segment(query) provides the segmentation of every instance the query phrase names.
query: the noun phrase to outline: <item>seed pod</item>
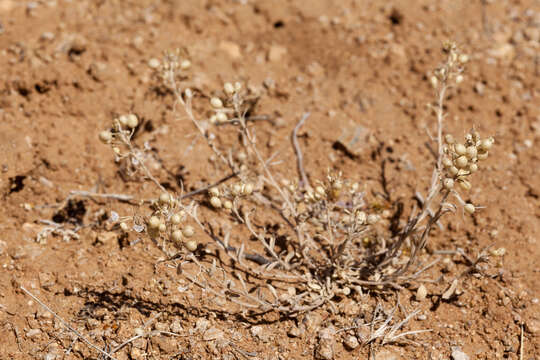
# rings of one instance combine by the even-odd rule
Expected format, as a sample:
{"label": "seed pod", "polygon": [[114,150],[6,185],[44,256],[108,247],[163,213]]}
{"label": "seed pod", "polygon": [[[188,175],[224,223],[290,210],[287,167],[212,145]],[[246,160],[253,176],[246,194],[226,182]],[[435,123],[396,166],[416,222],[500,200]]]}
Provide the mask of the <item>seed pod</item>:
{"label": "seed pod", "polygon": [[213,187],[208,190],[208,192],[211,196],[216,197],[220,195],[219,189],[217,187]]}
{"label": "seed pod", "polygon": [[212,107],[219,109],[223,107],[223,103],[222,100],[216,97],[212,97],[210,101]]}
{"label": "seed pod", "polygon": [[470,182],[464,179],[458,179],[458,183],[462,189],[466,190],[470,190],[471,186]]}
{"label": "seed pod", "polygon": [[137,127],[137,126],[139,122],[137,116],[134,114],[129,114],[128,116],[127,114],[126,126],[132,129]]}
{"label": "seed pod", "polygon": [[225,83],[224,86],[224,92],[228,95],[230,96],[231,95],[235,92],[235,88],[234,88],[233,84],[229,83]]}
{"label": "seed pod", "polygon": [[484,160],[488,158],[488,151],[483,149],[480,150],[482,151],[478,152],[477,157],[478,160]]}
{"label": "seed pod", "polygon": [[243,195],[248,195],[252,194],[253,190],[253,184],[250,183],[246,183],[242,190]]}
{"label": "seed pod", "polygon": [[197,248],[197,242],[194,240],[190,240],[185,243],[185,246],[189,251],[194,252]]}
{"label": "seed pod", "polygon": [[475,206],[473,204],[469,203],[467,203],[466,205],[465,203],[464,209],[467,213],[472,214],[475,212]]}
{"label": "seed pod", "polygon": [[473,163],[469,165],[469,169],[470,173],[473,173],[477,171],[478,169],[478,167],[476,163]]}
{"label": "seed pod", "polygon": [[99,133],[99,138],[101,142],[105,144],[109,144],[112,140],[112,134],[111,132],[106,130]]}
{"label": "seed pod", "polygon": [[468,162],[467,157],[463,156],[459,156],[454,162],[455,166],[458,168],[462,168],[466,167]]}
{"label": "seed pod", "polygon": [[223,202],[223,206],[224,208],[229,210],[233,208],[233,204],[230,200],[226,200]]}
{"label": "seed pod", "polygon": [[454,176],[458,174],[459,170],[457,167],[453,166],[451,166],[448,170],[450,174]]}
{"label": "seed pod", "polygon": [[195,232],[193,227],[189,225],[183,228],[182,233],[186,238],[189,238],[193,236]]}
{"label": "seed pod", "polygon": [[422,283],[418,288],[415,296],[417,301],[422,301],[426,299],[427,295],[427,290],[426,288]]}
{"label": "seed pod", "polygon": [[444,178],[443,184],[444,188],[448,189],[449,190],[453,188],[454,186],[454,180],[451,178],[446,178],[445,180]]}
{"label": "seed pod", "polygon": [[128,123],[128,119],[127,115],[121,115],[118,119],[121,125],[123,126],[127,126]]}
{"label": "seed pod", "polygon": [[165,232],[167,229],[166,225],[164,223],[160,223],[158,228],[160,232]]}
{"label": "seed pod", "polygon": [[453,163],[452,160],[447,157],[444,157],[442,161],[443,166],[447,168],[451,167],[452,165],[453,167]]}
{"label": "seed pod", "polygon": [[455,143],[455,139],[454,138],[451,134],[447,134],[446,136],[445,134],[445,142],[449,145],[451,145]]}
{"label": "seed pod", "polygon": [[457,155],[461,156],[465,154],[466,152],[466,148],[463,144],[459,143],[458,143],[454,145],[454,150]]}
{"label": "seed pod", "polygon": [[476,146],[470,146],[466,148],[468,149],[467,150],[466,155],[468,159],[472,159],[476,157],[478,152]]}
{"label": "seed pod", "polygon": [[171,201],[171,196],[167,193],[162,193],[159,198],[159,202],[162,204],[169,204]]}
{"label": "seed pod", "polygon": [[191,89],[190,88],[186,88],[184,92],[186,98],[191,99],[193,97],[193,93]]}
{"label": "seed pod", "polygon": [[174,214],[174,215],[170,217],[172,218],[170,220],[172,224],[177,225],[181,223],[181,216],[178,214]]}
{"label": "seed pod", "polygon": [[182,241],[182,232],[180,230],[176,230],[172,232],[171,237],[172,241],[177,243]]}
{"label": "seed pod", "polygon": [[159,227],[161,223],[160,219],[156,216],[153,216],[149,219],[148,224],[149,227],[154,229]]}
{"label": "seed pod", "polygon": [[228,118],[226,113],[222,112],[218,112],[216,115],[216,119],[217,123],[224,123],[228,121]]}
{"label": "seed pod", "polygon": [[123,222],[121,224],[120,222],[120,227],[122,231],[127,232],[129,229],[127,224]]}
{"label": "seed pod", "polygon": [[237,183],[235,184],[234,184],[231,190],[231,193],[235,196],[236,196],[240,195],[242,191],[242,187],[241,184]]}
{"label": "seed pod", "polygon": [[479,147],[482,150],[487,150],[491,149],[492,146],[494,141],[493,138],[487,138],[489,139],[484,139],[480,142]]}
{"label": "seed pod", "polygon": [[222,204],[222,203],[219,197],[215,196],[214,196],[210,198],[210,203],[215,209],[221,208]]}

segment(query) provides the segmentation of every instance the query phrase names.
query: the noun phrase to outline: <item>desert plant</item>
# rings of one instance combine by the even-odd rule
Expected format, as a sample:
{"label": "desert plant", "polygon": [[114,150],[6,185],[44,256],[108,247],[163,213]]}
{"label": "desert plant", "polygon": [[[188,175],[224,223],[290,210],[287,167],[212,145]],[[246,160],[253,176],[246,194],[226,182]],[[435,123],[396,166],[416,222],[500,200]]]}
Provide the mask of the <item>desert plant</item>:
{"label": "desert plant", "polygon": [[[261,313],[273,310],[289,314],[307,311],[328,303],[336,296],[353,296],[368,289],[398,288],[416,279],[431,264],[419,261],[419,256],[427,244],[430,232],[444,214],[455,212],[459,208],[470,214],[476,211],[475,206],[462,200],[459,192],[471,189],[471,178],[494,143],[492,138],[481,138],[477,131],[471,130],[461,143],[443,132],[444,104],[447,92],[463,80],[463,69],[469,58],[452,43],[444,44],[446,60],[429,79],[436,92],[436,102],[432,105],[437,129],[435,159],[429,189],[419,208],[412,209],[404,225],[391,233],[380,225],[382,213],[369,207],[368,195],[361,191],[358,183],[344,178],[341,173],[329,171],[327,177],[310,183],[303,168],[303,155],[296,138],[297,131],[308,118],[309,114],[304,115],[292,133],[292,137],[300,179],[279,179],[271,168],[271,159],[265,159],[259,148],[255,130],[257,117],[251,116],[258,95],[240,83],[225,83],[222,90],[211,96],[208,105],[212,115],[203,121],[194,113],[193,102],[203,98],[198,91],[181,87],[185,60],[179,52],[167,53],[158,74],[166,87],[175,95],[175,118],[190,120],[221,164],[223,179],[200,190],[189,193],[173,194],[167,191],[151,173],[145,163],[147,148],[139,148],[132,143],[132,135],[139,122],[134,114],[123,115],[114,119],[111,128],[100,133],[99,140],[110,145],[123,172],[129,177],[139,172],[155,184],[160,194],[148,207],[145,215],[119,218],[121,231],[134,231],[147,234],[172,260],[178,262],[178,272],[200,287],[218,302],[229,301],[238,305],[240,310]],[[217,127],[233,127],[237,129],[244,150],[235,157],[232,150],[221,147],[214,133]],[[276,226],[263,226],[253,219],[258,215],[269,212],[275,215]],[[259,244],[248,248],[247,241],[232,244],[233,234],[247,234]],[[199,240],[205,233],[221,251],[213,258],[212,243],[202,246]],[[227,221],[219,226],[211,218],[216,214]]]}

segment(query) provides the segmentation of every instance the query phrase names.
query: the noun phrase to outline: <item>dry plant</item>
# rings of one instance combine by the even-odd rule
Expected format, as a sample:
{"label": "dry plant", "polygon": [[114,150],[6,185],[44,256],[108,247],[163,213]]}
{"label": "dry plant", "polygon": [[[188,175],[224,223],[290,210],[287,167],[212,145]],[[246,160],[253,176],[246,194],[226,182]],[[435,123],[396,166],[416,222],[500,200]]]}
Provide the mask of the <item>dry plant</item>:
{"label": "dry plant", "polygon": [[[357,182],[346,179],[338,172],[328,172],[327,177],[310,183],[304,170],[302,152],[297,140],[297,132],[310,115],[305,113],[291,134],[299,175],[299,179],[280,179],[272,170],[273,157],[266,159],[260,151],[253,108],[259,96],[241,83],[225,83],[222,90],[209,97],[210,117],[201,120],[194,109],[194,101],[209,98],[200,91],[180,86],[187,70],[186,59],[179,51],[166,54],[158,76],[175,96],[175,115],[178,120],[189,119],[206,142],[213,154],[217,169],[222,172],[222,180],[203,189],[189,193],[174,194],[166,190],[145,165],[149,150],[147,146],[140,148],[132,143],[132,136],[139,123],[135,114],[127,114],[114,119],[111,128],[100,133],[99,137],[102,142],[110,145],[123,172],[128,176],[140,173],[156,185],[159,196],[140,212],[147,214],[118,218],[122,231],[144,233],[158,245],[178,266],[178,272],[202,289],[218,306],[227,302],[237,304],[243,313],[258,314],[273,311],[289,314],[307,311],[332,302],[336,296],[349,297],[367,290],[382,290],[400,287],[416,279],[433,264],[419,259],[429,239],[430,232],[442,216],[460,209],[472,215],[478,207],[461,199],[460,192],[470,190],[472,174],[479,171],[480,162],[486,159],[494,141],[490,138],[483,138],[472,129],[461,143],[443,132],[444,102],[449,91],[463,80],[463,69],[469,58],[452,42],[443,45],[447,58],[430,79],[437,95],[432,108],[436,121],[436,158],[427,194],[421,197],[422,207],[412,209],[403,226],[394,231],[382,228],[380,213],[369,206],[369,201]],[[241,150],[221,146],[215,133],[224,127],[236,129],[240,137]],[[402,336],[396,333],[403,324],[399,323],[390,328],[387,321],[373,333],[374,338],[383,336],[386,342]],[[263,215],[275,222],[271,227],[256,219]],[[204,246],[200,241],[205,234],[213,241]],[[243,234],[244,240],[235,240]],[[247,240],[245,234],[257,244]]]}

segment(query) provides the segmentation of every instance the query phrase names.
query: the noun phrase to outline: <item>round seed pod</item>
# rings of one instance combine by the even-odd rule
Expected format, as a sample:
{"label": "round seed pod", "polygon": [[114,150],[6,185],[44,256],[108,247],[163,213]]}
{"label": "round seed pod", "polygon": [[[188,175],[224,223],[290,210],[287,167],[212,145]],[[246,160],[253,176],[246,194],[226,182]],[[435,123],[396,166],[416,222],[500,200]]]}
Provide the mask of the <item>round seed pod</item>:
{"label": "round seed pod", "polygon": [[139,122],[137,116],[134,114],[129,114],[128,116],[127,114],[126,126],[132,129],[137,127],[137,126]]}
{"label": "round seed pod", "polygon": [[237,196],[241,194],[242,192],[242,188],[241,184],[237,183],[232,186],[231,193],[235,196]]}
{"label": "round seed pod", "polygon": [[457,167],[453,166],[451,166],[448,170],[450,174],[454,176],[458,174],[459,170]]}
{"label": "round seed pod", "polygon": [[453,188],[454,186],[454,180],[451,178],[447,178],[443,180],[443,184],[444,188],[448,189],[449,190]]}
{"label": "round seed pod", "polygon": [[488,151],[486,150],[480,149],[482,150],[478,152],[477,157],[478,160],[484,160],[488,158]]}
{"label": "round seed pod", "polygon": [[468,160],[466,156],[459,156],[454,162],[455,166],[458,168],[463,168],[467,166]]}
{"label": "round seed pod", "polygon": [[105,144],[109,144],[112,140],[112,133],[109,131],[106,130],[99,133],[99,138],[101,142]]}
{"label": "round seed pod", "polygon": [[454,165],[453,164],[453,163],[451,159],[447,157],[444,157],[442,160],[442,165],[447,168],[448,168]]}
{"label": "round seed pod", "polygon": [[230,200],[226,200],[223,202],[223,206],[224,208],[229,210],[233,208],[233,204]]}
{"label": "round seed pod", "polygon": [[161,223],[158,228],[160,232],[165,232],[167,230],[167,226],[163,223]]}
{"label": "round seed pod", "polygon": [[222,100],[216,97],[214,97],[210,99],[211,106],[217,109],[219,109],[223,107],[223,103]]}
{"label": "round seed pod", "polygon": [[489,139],[484,139],[480,142],[479,147],[480,149],[485,150],[486,150],[487,153],[487,150],[491,149],[492,146],[494,142],[495,141],[491,138],[487,138]]}
{"label": "round seed pod", "polygon": [[120,229],[125,232],[127,232],[129,229],[128,225],[126,223],[122,222],[121,224],[120,222]]}
{"label": "round seed pod", "polygon": [[246,183],[243,187],[242,191],[243,195],[248,195],[252,194],[253,190],[253,184],[249,183]]}
{"label": "round seed pod", "polygon": [[161,223],[160,219],[156,216],[152,216],[148,221],[148,226],[151,228],[155,229],[159,227]]}
{"label": "round seed pod", "polygon": [[128,116],[126,115],[120,115],[118,119],[121,125],[126,126],[127,126],[128,122]]}
{"label": "round seed pod", "polygon": [[466,148],[468,149],[467,150],[466,155],[468,159],[472,159],[476,157],[478,152],[476,146],[470,146]]}
{"label": "round seed pod", "polygon": [[231,96],[230,95],[234,94],[235,90],[234,85],[231,83],[225,83],[224,86],[224,91],[227,95]]}
{"label": "round seed pod", "polygon": [[176,230],[172,232],[171,237],[172,241],[177,243],[182,241],[183,235],[182,237],[182,232],[180,230]]}
{"label": "round seed pod", "polygon": [[470,182],[464,179],[458,179],[458,183],[462,189],[466,190],[470,190],[471,188],[471,186]]}
{"label": "round seed pod", "polygon": [[475,212],[475,206],[473,204],[469,203],[468,203],[464,205],[464,209],[467,213],[472,214]]}
{"label": "round seed pod", "polygon": [[179,214],[176,214],[172,215],[170,220],[172,224],[177,225],[181,223],[181,216]]}
{"label": "round seed pod", "polygon": [[444,140],[445,138],[445,142],[449,145],[451,145],[455,143],[455,139],[454,138],[451,134],[446,134]]}
{"label": "round seed pod", "polygon": [[162,204],[169,204],[171,201],[171,196],[167,193],[162,193],[161,195],[160,193],[159,202]]}
{"label": "round seed pod", "polygon": [[192,252],[194,252],[197,248],[197,242],[194,240],[189,240],[191,241],[187,241],[185,244],[186,249]]}
{"label": "round seed pod", "polygon": [[222,112],[218,112],[216,115],[216,119],[217,123],[224,123],[228,121],[228,118],[226,113]]}
{"label": "round seed pod", "polygon": [[215,209],[221,208],[222,204],[222,203],[219,197],[216,196],[212,196],[210,199],[210,203]]}
{"label": "round seed pod", "polygon": [[182,234],[187,238],[189,238],[193,236],[195,232],[194,228],[192,226],[188,225],[182,230]]}
{"label": "round seed pod", "polygon": [[212,196],[216,197],[220,195],[219,189],[217,187],[213,187],[208,190],[208,193]]}
{"label": "round seed pod", "polygon": [[477,171],[478,169],[478,167],[476,163],[473,163],[469,165],[469,169],[470,173],[473,173]]}
{"label": "round seed pod", "polygon": [[454,150],[457,155],[461,156],[466,154],[466,148],[463,144],[459,143],[458,143],[454,145]]}

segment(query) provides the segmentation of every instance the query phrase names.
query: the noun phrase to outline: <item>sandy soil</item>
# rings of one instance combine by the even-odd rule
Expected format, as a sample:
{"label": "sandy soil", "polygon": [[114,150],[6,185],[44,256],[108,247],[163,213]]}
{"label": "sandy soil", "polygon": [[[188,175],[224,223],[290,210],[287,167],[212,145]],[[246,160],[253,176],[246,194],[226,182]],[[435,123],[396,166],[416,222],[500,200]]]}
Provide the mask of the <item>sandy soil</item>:
{"label": "sandy soil", "polygon": [[[540,160],[536,146],[540,146],[540,6],[536,0],[496,1],[341,1],[319,0],[120,1],[60,0],[26,1],[0,0],[0,313],[0,359],[98,359],[101,354],[82,342],[20,289],[25,287],[97,346],[108,351],[132,337],[147,323],[147,330],[172,332],[180,336],[153,333],[135,340],[113,354],[118,359],[308,359],[320,357],[320,341],[329,341],[334,359],[378,359],[539,359],[540,350],[540,237]],[[480,269],[460,278],[458,295],[448,302],[435,299],[451,279],[470,267],[461,255],[442,255],[442,266],[430,276],[441,281],[426,284],[428,297],[416,302],[414,286],[394,292],[368,292],[362,297],[345,297],[306,314],[288,317],[273,313],[254,318],[235,313],[224,304],[219,312],[211,310],[206,294],[186,280],[168,262],[158,263],[164,254],[149,240],[125,235],[106,221],[112,210],[124,215],[137,211],[138,206],[112,200],[74,197],[68,205],[66,199],[72,190],[135,195],[142,200],[157,196],[151,183],[122,179],[110,149],[99,142],[97,135],[119,114],[133,112],[144,121],[134,141],[138,145],[148,142],[155,160],[155,175],[170,191],[193,190],[219,179],[208,148],[189,120],[178,121],[172,112],[173,98],[160,84],[149,64],[170,49],[183,48],[192,63],[185,85],[208,97],[226,81],[242,81],[262,93],[255,113],[268,115],[276,121],[259,123],[257,135],[266,157],[278,151],[276,175],[297,174],[289,135],[303,112],[312,113],[299,134],[309,178],[322,178],[330,167],[361,183],[362,189],[381,193],[380,170],[384,161],[391,198],[411,206],[415,192],[428,189],[432,159],[427,146],[434,118],[426,106],[434,97],[427,75],[442,60],[441,43],[447,39],[455,40],[470,57],[464,82],[448,98],[446,130],[461,137],[473,126],[482,134],[496,137],[496,146],[466,199],[484,207],[471,216],[447,216],[431,238],[427,252],[461,249],[473,259],[486,245],[507,249],[503,257],[493,257]],[[402,313],[421,311],[402,330],[432,329],[391,344],[372,343],[346,347],[351,336],[362,337],[352,328],[358,319],[369,321],[377,303],[389,311],[399,298]],[[36,235],[48,227],[42,220],[59,222],[76,233],[76,238],[53,233],[37,242]],[[339,145],[342,138],[359,129],[367,136],[352,150]],[[237,141],[233,131],[219,132],[218,143],[232,146]],[[326,340],[321,338],[321,329],[342,329]],[[196,235],[201,246],[212,246],[212,238]]]}

